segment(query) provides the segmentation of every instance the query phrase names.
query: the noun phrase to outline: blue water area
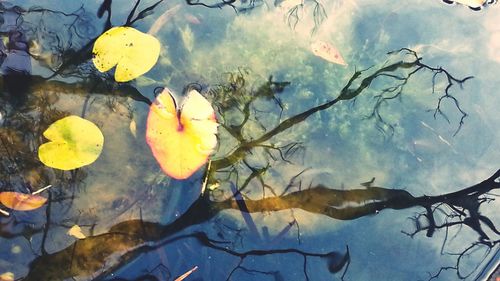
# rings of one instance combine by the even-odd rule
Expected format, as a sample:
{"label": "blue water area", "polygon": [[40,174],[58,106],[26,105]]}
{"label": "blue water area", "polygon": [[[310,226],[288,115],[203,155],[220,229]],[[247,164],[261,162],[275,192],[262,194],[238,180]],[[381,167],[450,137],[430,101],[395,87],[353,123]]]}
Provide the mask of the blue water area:
{"label": "blue water area", "polygon": [[[291,0],[169,1],[139,0],[35,1],[0,1],[0,84],[0,280],[480,280],[487,280],[498,266],[500,240],[498,207],[500,155],[499,116],[500,58],[500,5],[492,1],[388,0],[342,1]],[[38,154],[50,136],[44,133],[51,124],[69,115],[77,115],[95,124],[104,137],[103,149],[92,162],[68,171],[52,167]],[[95,150],[86,141],[72,138],[71,131],[86,132],[83,127],[61,128],[62,143],[54,155],[71,161]],[[94,47],[114,27],[132,28],[142,33],[126,44],[138,52],[129,54],[117,38],[103,59]],[[153,56],[153,65],[129,81],[119,82],[119,70],[99,71],[94,62],[111,58],[128,62],[128,70],[141,70]],[[157,58],[154,44],[143,44],[152,35],[161,47]],[[34,207],[33,196],[37,194],[47,200]],[[182,178],[171,172],[189,170]],[[156,113],[160,121],[152,122]]]}

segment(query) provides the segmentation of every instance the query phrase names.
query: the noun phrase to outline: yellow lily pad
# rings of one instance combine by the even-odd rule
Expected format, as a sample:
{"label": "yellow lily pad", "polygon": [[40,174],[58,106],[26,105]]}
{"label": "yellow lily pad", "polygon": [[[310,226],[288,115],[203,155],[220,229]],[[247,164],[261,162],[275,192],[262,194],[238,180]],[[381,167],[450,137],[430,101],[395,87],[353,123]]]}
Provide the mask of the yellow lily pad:
{"label": "yellow lily pad", "polygon": [[146,140],[152,151],[154,156],[165,173],[170,176],[177,179],[186,179],[199,169],[205,163],[216,146],[217,142],[216,134],[218,125],[215,118],[215,114],[213,109],[209,102],[199,93],[195,90],[191,90],[188,94],[180,108],[176,108],[176,103],[169,90],[165,89],[156,99],[151,106],[147,121]]}
{"label": "yellow lily pad", "polygon": [[126,82],[136,78],[150,70],[157,62],[160,52],[160,42],[154,37],[148,34],[139,31],[131,27],[114,27],[102,34],[96,41],[93,48],[93,62],[95,66],[100,72],[104,72],[108,71],[116,65],[115,76],[115,80],[119,82]]}
{"label": "yellow lily pad", "polygon": [[53,123],[43,134],[50,142],[45,143],[40,146],[38,152],[40,161],[47,166],[63,170],[72,170],[93,163],[99,156],[103,148],[104,138],[102,133],[98,127],[93,123],[77,116],[68,116]]}

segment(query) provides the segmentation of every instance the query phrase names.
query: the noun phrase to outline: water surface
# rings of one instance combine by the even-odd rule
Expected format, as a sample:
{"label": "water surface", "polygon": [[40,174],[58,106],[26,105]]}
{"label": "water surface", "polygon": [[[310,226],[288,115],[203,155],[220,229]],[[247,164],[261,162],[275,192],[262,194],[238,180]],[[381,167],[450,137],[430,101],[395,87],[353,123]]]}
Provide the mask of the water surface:
{"label": "water surface", "polygon": [[[50,200],[43,208],[26,212],[9,210],[10,216],[0,217],[0,274],[11,271],[18,280],[173,280],[195,266],[199,268],[185,280],[473,280],[487,276],[481,269],[494,267],[499,244],[498,183],[491,180],[460,193],[492,176],[499,168],[498,97],[500,58],[499,6],[492,4],[477,12],[462,5],[448,5],[438,1],[330,1],[323,3],[307,0],[297,6],[282,8],[291,2],[236,1],[224,4],[188,5],[201,2],[161,1],[131,26],[146,33],[163,14],[165,20],[156,35],[163,47],[154,69],[129,83],[116,83],[111,73],[99,73],[91,63],[93,40],[111,26],[125,25],[135,3],[114,0],[106,12],[106,1],[25,1],[1,2],[2,69],[0,191],[30,192],[52,183],[53,187],[43,194]],[[171,179],[162,172],[145,141],[146,117],[158,87],[168,87],[180,97],[188,85],[198,88],[216,110],[219,123],[218,146],[208,165],[186,180]],[[41,133],[53,122],[67,115],[80,115],[100,126],[105,138],[104,152],[94,164],[67,173],[46,167],[37,158],[37,148],[45,141]],[[348,66],[337,65],[313,54],[310,44],[321,40],[338,49]],[[66,232],[76,223],[88,238],[78,240]],[[142,0],[133,17],[157,2]],[[205,178],[208,186],[200,196]]]}

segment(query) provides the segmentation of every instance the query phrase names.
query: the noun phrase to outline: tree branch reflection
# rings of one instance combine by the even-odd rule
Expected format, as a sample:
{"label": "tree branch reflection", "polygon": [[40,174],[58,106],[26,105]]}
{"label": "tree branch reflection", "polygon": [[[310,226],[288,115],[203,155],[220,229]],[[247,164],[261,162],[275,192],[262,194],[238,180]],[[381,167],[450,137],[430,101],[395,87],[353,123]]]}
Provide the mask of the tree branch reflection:
{"label": "tree branch reflection", "polygon": [[[436,205],[445,204],[453,208],[459,208],[468,212],[460,223],[469,227],[479,234],[479,240],[471,246],[475,246],[478,243],[492,247],[500,242],[484,234],[483,227],[496,231],[493,223],[479,212],[476,207],[483,203],[487,193],[500,188],[500,169],[489,178],[477,184],[455,192],[434,196],[425,196],[415,197],[403,190],[372,187],[367,189],[347,190],[336,190],[321,185],[305,190],[293,192],[280,197],[273,197],[257,200],[244,200],[249,212],[264,212],[284,210],[295,208],[303,209],[309,212],[328,216],[337,219],[350,220],[375,214],[386,209],[403,209],[415,207],[421,207],[427,210],[432,210]],[[176,237],[177,233],[188,227],[205,222],[213,218],[218,212],[228,209],[240,209],[237,202],[231,199],[221,202],[214,202],[205,197],[201,197],[192,204],[189,210],[171,224],[164,225],[137,220],[126,221],[118,224],[111,228],[108,233],[79,240],[64,250],[37,258],[31,265],[31,271],[25,280],[37,280],[42,276],[51,280],[61,280],[75,276],[85,276],[99,270],[111,254],[122,251],[131,251],[123,260],[106,272],[110,272],[138,254],[169,243],[175,240],[189,237],[198,239],[201,244],[217,250],[223,248],[217,244],[224,241],[214,242],[204,233],[196,233],[185,236]],[[254,251],[239,253],[224,248],[224,251],[242,258],[251,255],[271,254],[283,251],[299,251],[294,249],[286,250]],[[137,247],[148,241],[159,241],[172,237],[158,245]],[[302,253],[306,256],[326,256],[332,253]],[[434,215],[435,209],[428,214],[429,218]],[[428,219],[427,223],[432,224],[432,220]]]}
{"label": "tree branch reflection", "polygon": [[[431,72],[433,91],[438,79],[442,77],[446,83],[444,92],[437,97],[435,115],[446,118],[441,105],[444,99],[452,101],[460,116],[457,133],[461,127],[467,114],[450,91],[454,85],[460,86],[472,77],[456,78],[444,68],[428,66],[413,50],[403,49],[389,54],[386,64],[354,72],[335,98],[281,121],[283,108],[279,97],[292,82],[274,80],[273,75],[254,89],[247,85],[245,69],[229,74],[225,82],[210,88],[206,93],[217,108],[226,140],[232,139],[234,148],[216,157],[207,173],[208,185],[216,184],[235,185],[233,196],[220,201],[214,200],[212,192],[208,187],[185,213],[171,223],[164,225],[139,219],[121,222],[115,225],[106,233],[78,240],[66,248],[49,254],[44,247],[49,227],[56,225],[51,220],[51,204],[66,199],[65,193],[51,195],[44,227],[31,227],[29,223],[21,223],[22,229],[14,228],[17,221],[1,222],[0,233],[3,237],[31,236],[42,233],[40,255],[31,264],[26,280],[63,280],[68,278],[91,276],[115,257],[116,262],[102,272],[97,279],[102,278],[140,254],[182,239],[194,239],[202,246],[239,258],[239,264],[228,273],[227,280],[238,270],[253,271],[242,265],[245,258],[277,254],[296,254],[302,256],[304,277],[308,280],[307,261],[310,256],[327,259],[331,273],[346,270],[351,257],[347,247],[345,253],[332,251],[310,252],[294,248],[265,250],[257,249],[241,251],[226,247],[229,241],[216,240],[201,232],[179,234],[183,229],[209,221],[223,210],[238,209],[244,214],[298,209],[340,220],[351,220],[372,215],[387,209],[418,208],[423,211],[413,218],[415,231],[405,233],[412,237],[424,231],[429,238],[441,229],[466,226],[478,234],[478,239],[459,254],[455,266],[444,268],[429,278],[436,278],[443,270],[454,269],[460,279],[467,277],[459,271],[461,258],[477,247],[484,246],[490,249],[497,245],[499,232],[494,222],[480,212],[480,207],[494,199],[488,193],[499,188],[500,171],[478,184],[458,191],[441,195],[416,197],[404,190],[367,185],[365,189],[335,189],[325,185],[310,186],[304,190],[299,179],[301,173],[291,178],[289,184],[280,192],[269,184],[264,176],[274,162],[292,163],[291,156],[301,151],[301,143],[293,140],[285,144],[274,142],[276,137],[297,127],[311,116],[346,101],[351,101],[367,91],[377,80],[386,79],[390,85],[377,92],[370,117],[383,133],[392,133],[393,127],[380,112],[384,105],[403,95],[406,84],[416,73]],[[64,174],[54,175],[34,160],[34,149],[41,143],[41,129],[66,114],[51,107],[53,96],[34,97],[33,89],[46,88],[58,93],[84,95],[89,92],[106,95],[123,95],[148,105],[152,102],[129,84],[117,84],[89,69],[88,64],[96,34],[79,29],[90,21],[83,9],[68,14],[42,9],[23,9],[17,6],[3,7],[4,11],[15,14],[20,18],[35,14],[53,14],[62,15],[73,20],[71,34],[79,35],[78,48],[73,43],[52,46],[60,58],[44,57],[42,53],[30,54],[36,60],[43,61],[52,74],[47,78],[29,75],[29,82],[24,83],[4,77],[2,87],[20,102],[0,101],[5,105],[18,108],[7,113],[8,120],[0,130],[0,152],[8,157],[0,159],[2,183],[10,188],[24,188],[28,182],[30,186],[44,186],[56,178],[64,183]],[[139,0],[135,3],[124,25],[131,25],[149,15],[163,0],[158,1],[138,12]],[[269,119],[260,120],[255,104],[263,101],[273,103],[276,108],[264,114],[277,117],[277,124],[270,124]],[[98,11],[98,17],[108,15],[102,31],[110,29],[112,1],[104,0]],[[26,52],[27,38],[10,31],[12,50]],[[262,186],[262,199],[248,199],[243,196],[254,179]],[[187,4],[213,7],[232,6],[235,0],[211,4],[188,0]],[[80,169],[64,186],[68,186],[86,176]],[[57,76],[78,78],[79,82],[67,83],[51,79]],[[250,161],[251,156],[259,154],[258,150],[266,152],[263,161]],[[34,119],[31,114],[34,106],[41,111],[40,119]],[[436,216],[446,216],[445,223],[439,223]],[[15,150],[22,161],[18,161],[10,154]],[[264,272],[277,280],[279,276],[271,272]],[[317,15],[322,16],[322,7],[318,6]],[[61,38],[51,34],[57,43]],[[290,231],[291,223],[282,232]],[[17,32],[25,27],[16,25]],[[13,83],[24,87],[12,88]],[[40,175],[30,179],[29,174]],[[266,190],[272,195],[267,197]]]}
{"label": "tree branch reflection", "polygon": [[[412,236],[424,230],[428,237],[432,237],[436,230],[461,225],[467,226],[480,236],[472,246],[481,244],[491,248],[499,242],[484,230],[499,234],[493,222],[479,212],[479,206],[492,200],[487,193],[500,188],[500,171],[478,184],[455,192],[434,196],[424,196],[416,197],[404,190],[372,186],[372,182],[364,184],[366,188],[348,190],[331,188],[325,185],[318,185],[303,189],[300,183],[300,173],[291,179],[281,195],[266,184],[263,174],[267,169],[269,162],[259,167],[247,161],[247,157],[256,149],[278,150],[283,158],[297,143],[279,147],[269,142],[277,135],[299,124],[315,113],[328,109],[343,100],[351,100],[359,96],[377,79],[381,77],[392,79],[396,85],[386,89],[398,89],[397,96],[402,94],[403,81],[410,79],[416,72],[425,70],[444,75],[448,82],[461,84],[470,78],[456,79],[443,69],[431,67],[421,62],[421,58],[409,49],[403,49],[396,55],[403,54],[403,58],[396,57],[396,61],[377,68],[355,72],[336,98],[281,121],[269,130],[263,126],[264,133],[253,137],[248,126],[261,124],[255,117],[256,110],[251,104],[263,99],[274,102],[280,108],[279,95],[290,82],[277,82],[270,78],[254,91],[245,91],[244,71],[228,76],[228,83],[212,87],[208,92],[222,117],[221,122],[228,136],[236,140],[235,148],[226,155],[213,160],[207,175],[209,183],[238,183],[237,192],[242,192],[253,178],[258,179],[263,188],[271,189],[272,196],[256,200],[230,198],[220,201],[211,200],[211,189],[206,189],[187,211],[171,223],[164,225],[139,219],[125,221],[112,226],[107,233],[79,240],[63,250],[36,258],[31,264],[30,271],[25,280],[61,280],[77,276],[88,276],[102,270],[96,280],[103,279],[115,270],[140,254],[182,239],[195,239],[201,245],[239,258],[240,262],[228,275],[228,279],[237,270],[246,270],[242,263],[246,257],[283,253],[296,253],[304,258],[304,276],[308,281],[307,264],[308,257],[319,257],[327,259],[332,272],[347,268],[350,257],[349,253],[327,252],[307,252],[296,249],[253,250],[242,252],[222,246],[229,241],[214,240],[204,233],[179,234],[183,229],[209,221],[223,210],[238,209],[244,213],[267,212],[295,209],[301,209],[314,214],[324,215],[334,219],[351,220],[376,214],[386,209],[422,208],[425,214],[415,219],[415,231]],[[444,213],[460,220],[439,225],[434,218],[445,206],[449,207]],[[392,90],[382,91],[378,99],[392,100],[394,95]],[[117,254],[121,255],[117,262],[105,269],[101,268],[107,261]],[[237,177],[244,174],[238,169],[239,164],[251,170],[240,182]],[[451,84],[440,98],[454,98],[449,91]],[[376,102],[373,109],[375,113],[386,102]],[[223,174],[228,168],[236,175],[236,179]],[[240,117],[225,115],[228,110],[239,113]],[[380,113],[375,121],[384,123],[383,117]],[[460,104],[456,101],[457,110],[461,111]]]}

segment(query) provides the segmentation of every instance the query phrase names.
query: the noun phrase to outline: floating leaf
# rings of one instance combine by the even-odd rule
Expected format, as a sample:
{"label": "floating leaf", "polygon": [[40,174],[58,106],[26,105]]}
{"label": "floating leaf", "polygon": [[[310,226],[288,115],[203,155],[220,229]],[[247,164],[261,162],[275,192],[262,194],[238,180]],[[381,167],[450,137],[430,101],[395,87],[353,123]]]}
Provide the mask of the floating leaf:
{"label": "floating leaf", "polygon": [[97,69],[102,72],[106,72],[116,65],[115,76],[115,80],[119,82],[125,82],[136,78],[150,70],[156,63],[158,59],[160,51],[160,42],[154,37],[130,27],[115,27],[110,29],[100,36],[95,42],[93,50],[93,62]]}
{"label": "floating leaf", "polygon": [[6,272],[2,274],[0,274],[0,281],[12,281],[16,280],[14,278],[14,274],[11,272]]}
{"label": "floating leaf", "polygon": [[173,281],[181,281],[183,280],[196,270],[197,270],[198,266],[196,266],[194,267],[190,270],[180,276]]}
{"label": "floating leaf", "polygon": [[151,106],[147,122],[146,139],[156,159],[165,173],[170,176],[177,179],[184,179],[189,177],[205,163],[215,147],[217,143],[216,134],[218,125],[215,118],[215,114],[213,109],[209,102],[199,93],[195,90],[191,90],[186,97],[182,106],[178,110],[174,99],[169,90],[165,89],[156,99]]}
{"label": "floating leaf", "polygon": [[87,237],[83,234],[83,233],[81,228],[77,225],[73,225],[67,232],[67,234],[74,237],[78,239],[83,239]]}
{"label": "floating leaf", "polygon": [[339,51],[335,47],[328,43],[323,41],[316,41],[311,44],[311,49],[314,55],[318,56],[328,61],[333,63],[338,64],[345,66],[347,66],[347,64],[344,59],[341,55]]}
{"label": "floating leaf", "polygon": [[44,205],[47,200],[47,198],[38,195],[34,195],[15,192],[9,192],[0,192],[0,203],[9,208],[14,210],[23,211],[27,211],[36,209]]}
{"label": "floating leaf", "polygon": [[104,138],[99,128],[93,123],[77,116],[68,116],[57,121],[50,126],[43,134],[50,141],[41,145],[38,152],[41,162],[50,167],[65,170],[72,170],[93,163],[99,156],[103,147]]}
{"label": "floating leaf", "polygon": [[186,25],[185,28],[180,30],[181,38],[185,47],[188,52],[192,52],[194,45],[194,35],[189,25]]}

